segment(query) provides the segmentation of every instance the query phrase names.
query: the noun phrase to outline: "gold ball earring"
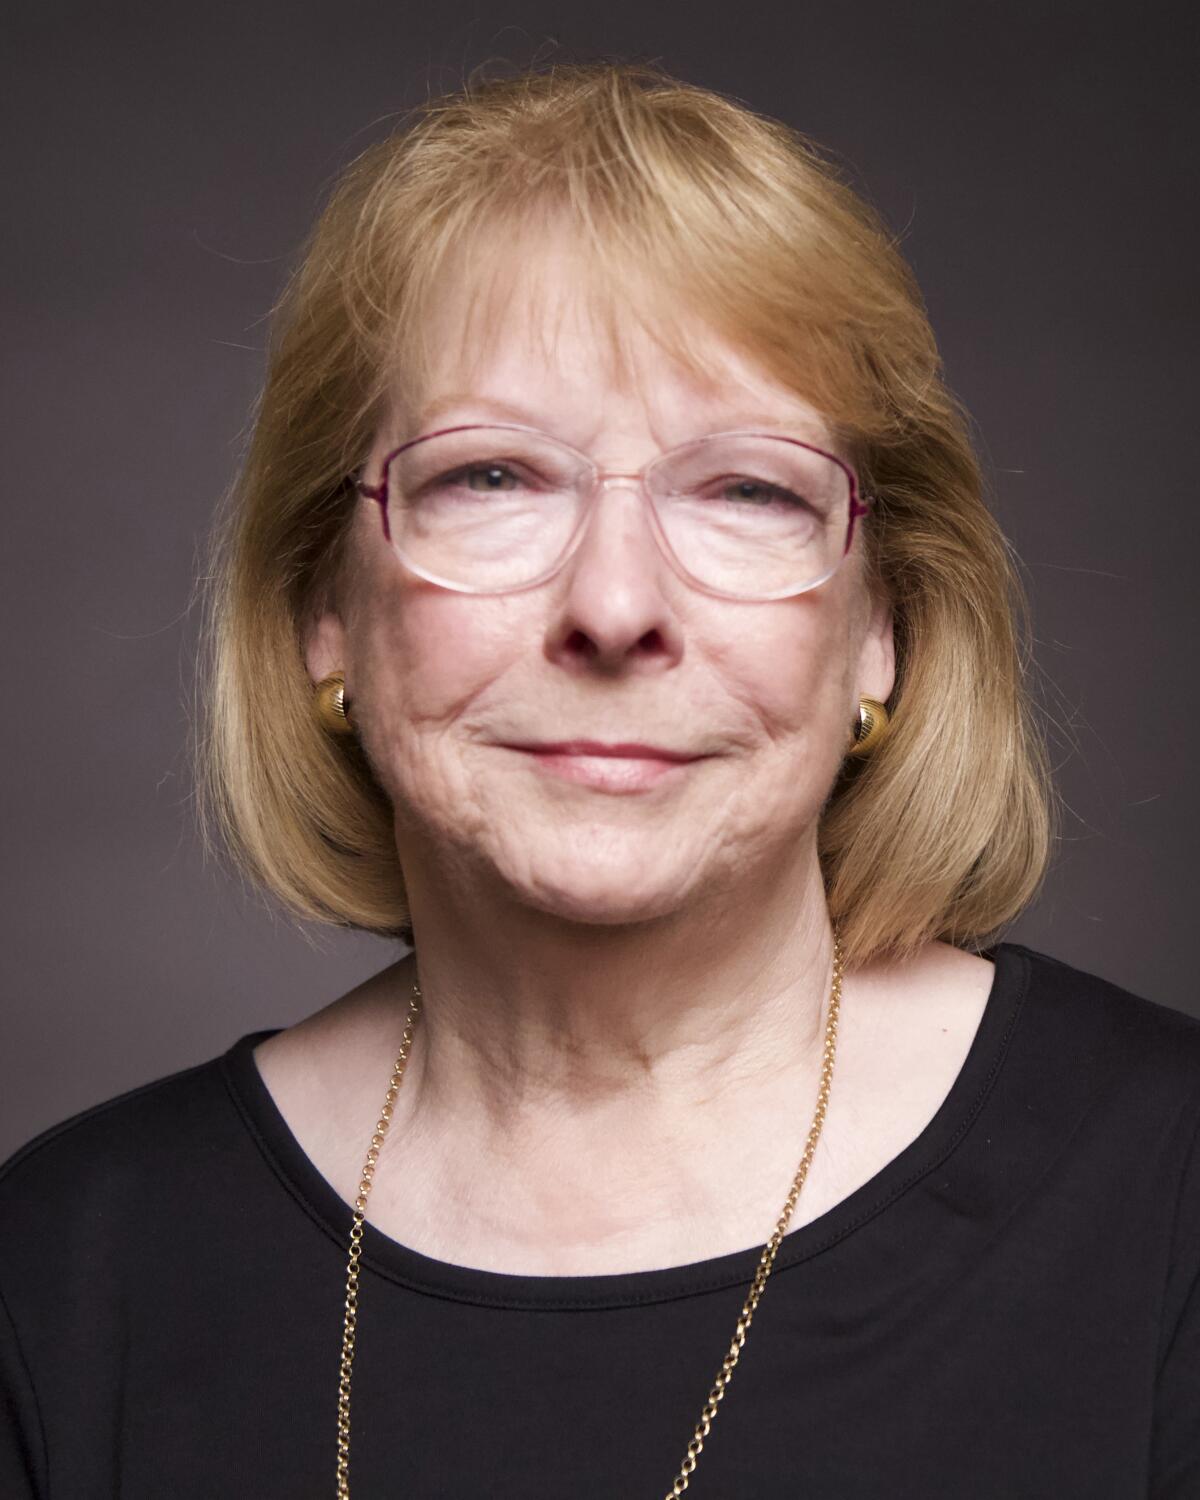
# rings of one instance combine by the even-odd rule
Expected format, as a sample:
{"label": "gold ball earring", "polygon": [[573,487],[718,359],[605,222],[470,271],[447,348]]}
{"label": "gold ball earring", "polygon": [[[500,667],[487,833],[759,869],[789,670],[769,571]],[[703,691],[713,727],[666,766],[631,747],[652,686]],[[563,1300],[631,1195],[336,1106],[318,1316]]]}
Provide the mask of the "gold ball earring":
{"label": "gold ball earring", "polygon": [[337,735],[351,735],[355,733],[355,726],[349,717],[349,706],[345,697],[344,674],[334,673],[322,679],[314,688],[314,709],[319,722],[327,732]]}
{"label": "gold ball earring", "polygon": [[886,735],[890,720],[889,714],[883,703],[868,697],[860,697],[857,728],[852,733],[846,753],[851,756],[861,756],[869,754],[875,749]]}

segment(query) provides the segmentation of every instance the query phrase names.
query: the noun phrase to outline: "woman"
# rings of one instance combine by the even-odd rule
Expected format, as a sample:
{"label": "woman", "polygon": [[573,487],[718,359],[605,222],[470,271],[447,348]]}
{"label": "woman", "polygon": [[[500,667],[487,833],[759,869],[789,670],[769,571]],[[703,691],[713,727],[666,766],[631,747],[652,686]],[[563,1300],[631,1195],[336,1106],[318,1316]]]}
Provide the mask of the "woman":
{"label": "woman", "polygon": [[92,1109],[28,1143],[0,1176],[4,1495],[98,1496],[599,1496],[1111,1496],[1200,1494],[1200,1022],[997,936],[1035,896],[1053,837],[1047,761],[1022,678],[1029,644],[1021,594],[912,280],[886,231],[812,147],[781,126],[647,68],[603,64],[535,73],[434,102],[345,173],[283,298],[250,452],[214,553],[204,770],[207,814],[256,878],[302,916],[409,939],[416,950],[295,1027],[248,1033],[221,1056]]}

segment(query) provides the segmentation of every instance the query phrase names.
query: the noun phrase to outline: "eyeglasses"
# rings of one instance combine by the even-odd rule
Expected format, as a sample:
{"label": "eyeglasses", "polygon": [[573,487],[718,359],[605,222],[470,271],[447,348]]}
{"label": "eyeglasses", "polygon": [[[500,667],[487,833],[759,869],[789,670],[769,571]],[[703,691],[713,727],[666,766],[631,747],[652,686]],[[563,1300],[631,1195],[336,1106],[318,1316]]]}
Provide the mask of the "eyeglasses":
{"label": "eyeglasses", "polygon": [[869,513],[871,497],[860,497],[854,469],[835,456],[790,436],[736,431],[713,434],[663,452],[637,473],[605,472],[578,450],[535,429],[515,424],[453,426],[413,439],[386,455],[379,484],[353,479],[359,493],[379,503],[384,533],[403,563],[417,574],[450,590],[491,595],[536,586],[555,575],[579,546],[600,492],[610,486],[637,487],[648,502],[651,528],[662,553],[680,578],[705,592],[732,599],[764,601],[800,594],[828,580],[850,550],[856,519]]}

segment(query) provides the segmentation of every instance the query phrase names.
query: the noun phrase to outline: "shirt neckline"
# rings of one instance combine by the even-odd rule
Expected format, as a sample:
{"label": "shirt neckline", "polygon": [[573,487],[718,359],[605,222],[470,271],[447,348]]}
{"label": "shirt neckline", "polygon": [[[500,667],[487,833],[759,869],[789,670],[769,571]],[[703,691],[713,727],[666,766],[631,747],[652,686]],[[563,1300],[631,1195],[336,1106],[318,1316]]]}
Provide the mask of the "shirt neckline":
{"label": "shirt neckline", "polygon": [[[984,1010],[957,1078],[923,1131],[875,1174],[827,1212],[787,1233],[779,1244],[772,1277],[830,1248],[883,1211],[948,1156],[966,1136],[1000,1072],[1028,990],[1033,953],[1021,944],[1001,943],[983,952],[996,966]],[[601,1309],[663,1302],[752,1281],[766,1242],[704,1260],[660,1269],[592,1275],[548,1276],[505,1273],[454,1264],[423,1255],[373,1227],[368,1214],[362,1229],[360,1268],[412,1290],[470,1304],[513,1309]],[[348,1254],[353,1212],[305,1154],[268,1090],[253,1057],[254,1046],[283,1028],[267,1028],[242,1035],[219,1060],[224,1079],[242,1119],[278,1180],[320,1229]]]}

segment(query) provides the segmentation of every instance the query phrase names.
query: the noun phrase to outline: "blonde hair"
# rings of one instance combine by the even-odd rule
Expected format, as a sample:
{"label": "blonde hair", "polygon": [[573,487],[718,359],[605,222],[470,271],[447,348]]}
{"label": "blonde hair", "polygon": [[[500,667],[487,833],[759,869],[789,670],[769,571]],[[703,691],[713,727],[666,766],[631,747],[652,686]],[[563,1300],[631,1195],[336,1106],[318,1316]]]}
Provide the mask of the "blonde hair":
{"label": "blonde hair", "polygon": [[615,343],[634,318],[688,360],[688,327],[713,329],[821,412],[847,448],[876,504],[864,528],[866,579],[893,601],[897,663],[890,736],[869,759],[846,761],[824,807],[817,840],[829,905],[851,966],[942,938],[961,947],[985,948],[1032,899],[1044,877],[1057,817],[1047,750],[1029,691],[1030,622],[1014,557],[988,509],[963,410],[948,391],[917,284],[886,228],[825,155],[792,129],[647,65],[611,63],[558,65],[508,78],[474,79],[459,92],[426,103],[343,171],[274,312],[267,372],[243,466],[217,518],[208,566],[196,757],[201,829],[210,850],[224,846],[241,869],[298,917],[412,939],[390,804],[356,741],[331,739],[316,723],[302,646],[319,602],[335,595],[357,497],[346,477],[364,460],[397,375],[415,381],[424,365],[426,316],[439,275],[464,255],[483,285],[483,238],[507,242],[553,216],[570,224]]}

